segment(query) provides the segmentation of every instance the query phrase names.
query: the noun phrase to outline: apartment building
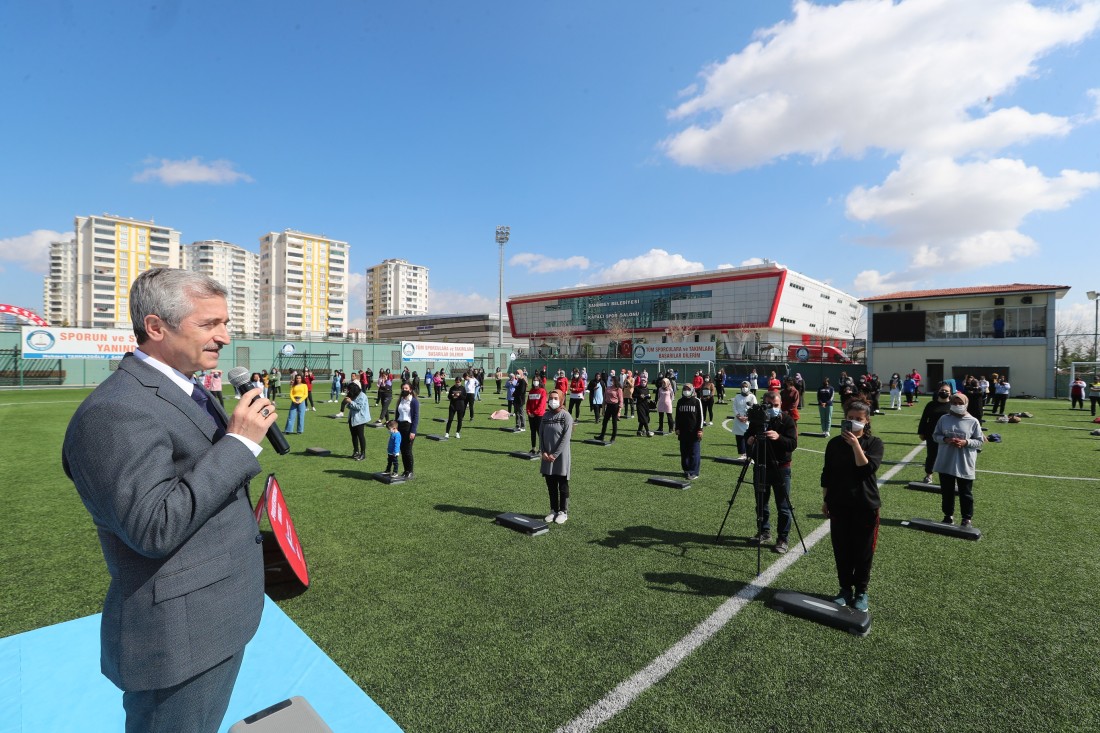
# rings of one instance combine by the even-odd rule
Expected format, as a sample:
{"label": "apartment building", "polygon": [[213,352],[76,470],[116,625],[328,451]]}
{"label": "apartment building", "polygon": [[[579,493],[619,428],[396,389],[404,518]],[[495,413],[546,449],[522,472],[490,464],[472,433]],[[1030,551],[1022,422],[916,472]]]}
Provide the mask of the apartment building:
{"label": "apartment building", "polygon": [[387,316],[411,316],[428,314],[428,267],[410,264],[403,259],[388,259],[366,270],[366,318],[367,330],[371,338],[377,339],[381,337],[378,319]]}
{"label": "apartment building", "polygon": [[303,337],[344,336],[348,330],[349,243],[322,236],[289,229],[280,232],[270,232],[260,237],[260,331],[267,333],[285,333],[289,336]]}
{"label": "apartment building", "polygon": [[260,255],[228,242],[217,240],[205,240],[195,242],[182,248],[184,268],[207,275],[225,286],[227,290],[227,303],[230,319],[229,332],[236,334],[254,334],[260,332]]}
{"label": "apartment building", "polygon": [[50,271],[44,283],[44,311],[48,320],[53,324],[83,327],[131,328],[128,307],[129,288],[140,273],[154,267],[180,267],[179,231],[147,221],[105,214],[101,216],[75,217],[75,239],[71,242],[55,242],[50,247]]}

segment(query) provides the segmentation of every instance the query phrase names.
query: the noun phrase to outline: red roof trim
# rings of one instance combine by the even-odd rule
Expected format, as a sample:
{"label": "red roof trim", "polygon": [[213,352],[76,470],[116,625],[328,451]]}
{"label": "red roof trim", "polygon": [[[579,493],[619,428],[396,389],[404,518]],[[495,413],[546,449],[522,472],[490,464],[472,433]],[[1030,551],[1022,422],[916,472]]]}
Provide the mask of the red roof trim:
{"label": "red roof trim", "polygon": [[556,294],[538,297],[509,299],[509,305],[558,300],[564,298],[594,296],[637,291],[658,289],[668,287],[679,287],[685,285],[699,285],[746,280],[778,277],[782,283],[786,276],[786,270],[774,270],[765,272],[725,276],[714,276],[702,279],[692,279],[690,274],[684,276],[683,280],[668,280],[661,282],[646,284],[637,283],[612,288],[600,289],[582,288],[560,291]]}

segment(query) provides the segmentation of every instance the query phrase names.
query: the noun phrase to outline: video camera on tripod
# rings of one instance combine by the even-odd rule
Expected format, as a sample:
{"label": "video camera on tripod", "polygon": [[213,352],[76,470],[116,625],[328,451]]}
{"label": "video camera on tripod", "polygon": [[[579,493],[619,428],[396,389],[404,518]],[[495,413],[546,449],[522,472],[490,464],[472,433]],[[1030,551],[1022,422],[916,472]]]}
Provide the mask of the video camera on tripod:
{"label": "video camera on tripod", "polygon": [[748,419],[748,426],[745,435],[748,437],[757,437],[761,436],[766,432],[769,420],[766,409],[762,404],[754,404],[748,408],[746,415]]}

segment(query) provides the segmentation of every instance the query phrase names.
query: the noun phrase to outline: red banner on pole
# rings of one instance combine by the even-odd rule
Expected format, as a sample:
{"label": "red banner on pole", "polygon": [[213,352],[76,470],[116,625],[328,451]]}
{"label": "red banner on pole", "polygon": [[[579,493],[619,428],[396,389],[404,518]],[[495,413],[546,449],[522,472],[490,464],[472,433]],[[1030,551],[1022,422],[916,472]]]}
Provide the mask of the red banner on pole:
{"label": "red banner on pole", "polygon": [[265,511],[271,524],[274,536],[280,549],[297,579],[307,588],[310,582],[306,560],[281,489],[274,474],[269,474],[265,488],[255,508],[255,515],[258,525]]}

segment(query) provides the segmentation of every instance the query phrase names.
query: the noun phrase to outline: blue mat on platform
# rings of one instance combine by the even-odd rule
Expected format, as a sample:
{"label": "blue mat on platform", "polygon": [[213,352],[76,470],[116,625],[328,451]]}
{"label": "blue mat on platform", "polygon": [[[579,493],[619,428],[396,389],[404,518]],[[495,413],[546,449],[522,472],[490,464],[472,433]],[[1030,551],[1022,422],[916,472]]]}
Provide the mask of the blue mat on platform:
{"label": "blue mat on platform", "polygon": [[[89,733],[122,731],[124,724],[121,692],[100,673],[99,614],[0,639],[0,732],[38,733],[79,731]],[[304,696],[335,733],[400,732],[400,728],[271,600],[265,598],[263,617],[255,638],[249,643],[222,730],[249,715],[295,695]]]}

